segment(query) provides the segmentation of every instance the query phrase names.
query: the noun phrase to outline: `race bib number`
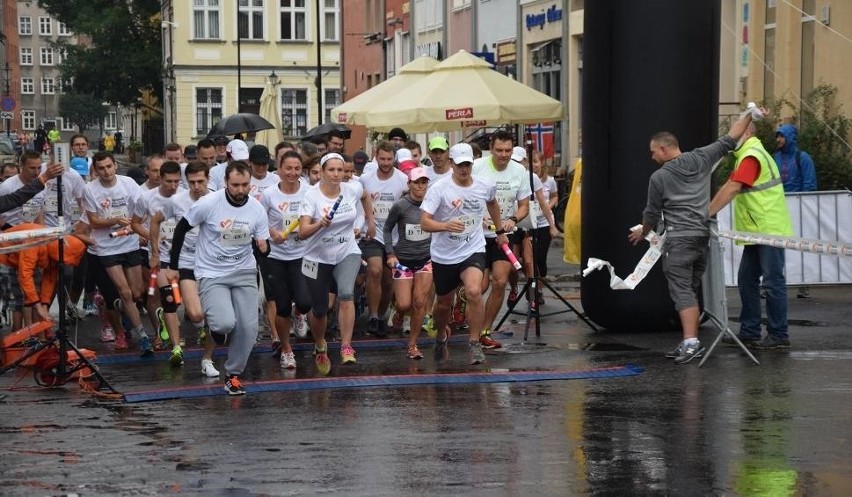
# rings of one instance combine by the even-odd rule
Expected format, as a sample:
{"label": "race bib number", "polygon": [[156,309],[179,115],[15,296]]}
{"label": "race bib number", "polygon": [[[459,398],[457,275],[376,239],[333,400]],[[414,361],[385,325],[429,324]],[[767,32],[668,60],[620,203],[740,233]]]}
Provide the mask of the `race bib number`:
{"label": "race bib number", "polygon": [[160,235],[161,239],[172,241],[176,226],[176,222],[173,218],[172,220],[165,221],[160,224]]}
{"label": "race bib number", "polygon": [[406,224],[405,232],[407,240],[414,241],[422,241],[426,240],[430,238],[430,233],[423,231],[420,224]]}
{"label": "race bib number", "polygon": [[458,220],[464,225],[464,229],[463,234],[467,235],[473,233],[477,228],[479,224],[478,220],[472,216],[465,215],[459,217]]}
{"label": "race bib number", "polygon": [[115,208],[107,210],[105,217],[108,218],[124,218],[128,217],[127,209],[125,205],[125,207]]}
{"label": "race bib number", "polygon": [[532,219],[538,220],[543,217],[543,213],[538,202],[530,202],[530,212],[529,217]]}
{"label": "race bib number", "polygon": [[318,276],[319,263],[305,259],[303,259],[302,264],[302,274],[308,278],[316,280]]}
{"label": "race bib number", "polygon": [[37,218],[41,210],[41,206],[35,202],[31,203],[28,202],[22,206],[22,218],[24,222],[31,222]]}
{"label": "race bib number", "polygon": [[223,246],[243,246],[251,243],[251,237],[249,231],[242,229],[226,229],[221,232],[220,239]]}
{"label": "race bib number", "polygon": [[290,216],[292,217],[287,217],[283,218],[282,223],[282,229],[283,231],[287,231],[290,226],[299,219],[298,216]]}
{"label": "race bib number", "polygon": [[501,219],[505,219],[511,216],[514,212],[515,203],[515,199],[511,197],[497,195],[497,200],[500,207],[500,211]]}
{"label": "race bib number", "polygon": [[47,195],[45,198],[45,211],[54,214],[58,212],[58,198],[54,195]]}
{"label": "race bib number", "polygon": [[392,202],[386,201],[378,201],[373,204],[373,211],[374,217],[384,220],[387,219],[390,210],[392,206]]}

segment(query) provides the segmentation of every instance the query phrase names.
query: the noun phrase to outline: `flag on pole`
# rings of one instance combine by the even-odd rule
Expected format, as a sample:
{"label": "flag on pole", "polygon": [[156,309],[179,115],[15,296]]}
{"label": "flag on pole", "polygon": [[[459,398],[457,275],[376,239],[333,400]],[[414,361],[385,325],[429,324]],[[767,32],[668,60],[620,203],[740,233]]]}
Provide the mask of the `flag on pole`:
{"label": "flag on pole", "polygon": [[527,126],[527,131],[533,141],[536,150],[540,151],[545,159],[553,158],[554,154],[554,135],[555,129],[553,123],[539,123],[539,124]]}

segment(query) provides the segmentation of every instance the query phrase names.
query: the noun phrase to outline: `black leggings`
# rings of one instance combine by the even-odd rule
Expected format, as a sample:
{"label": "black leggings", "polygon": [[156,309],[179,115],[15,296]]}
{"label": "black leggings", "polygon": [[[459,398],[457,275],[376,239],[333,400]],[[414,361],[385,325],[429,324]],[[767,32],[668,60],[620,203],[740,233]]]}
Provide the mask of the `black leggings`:
{"label": "black leggings", "polygon": [[537,241],[535,256],[536,264],[540,277],[546,277],[548,272],[547,263],[547,256],[552,239],[550,234],[549,227],[541,227],[536,229]]}
{"label": "black leggings", "polygon": [[301,272],[302,259],[287,261],[278,260],[273,258],[267,258],[264,265],[268,271],[264,283],[269,282],[268,287],[276,303],[276,315],[285,319],[291,317],[291,307],[294,302],[299,314],[306,314],[311,308],[311,302],[305,279]]}
{"label": "black leggings", "polygon": [[88,268],[87,281],[92,280],[93,285],[96,285],[104,299],[107,309],[114,310],[115,306],[114,304],[115,300],[120,298],[117,289],[105,270],[98,257],[91,254],[87,254],[88,260]]}

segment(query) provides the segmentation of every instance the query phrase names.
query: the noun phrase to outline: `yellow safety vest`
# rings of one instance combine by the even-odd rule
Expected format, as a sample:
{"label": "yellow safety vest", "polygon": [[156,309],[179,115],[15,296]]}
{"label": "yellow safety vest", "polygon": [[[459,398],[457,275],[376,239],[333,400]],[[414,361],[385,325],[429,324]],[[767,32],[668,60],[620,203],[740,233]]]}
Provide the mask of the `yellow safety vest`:
{"label": "yellow safety vest", "polygon": [[734,204],[734,226],[737,231],[786,236],[793,236],[793,230],[791,220],[785,198],[783,184],[776,163],[764,148],[757,137],[750,137],[741,147],[734,151],[737,168],[746,157],[754,157],[760,164],[760,173],[754,184],[750,187],[743,186],[736,198]]}

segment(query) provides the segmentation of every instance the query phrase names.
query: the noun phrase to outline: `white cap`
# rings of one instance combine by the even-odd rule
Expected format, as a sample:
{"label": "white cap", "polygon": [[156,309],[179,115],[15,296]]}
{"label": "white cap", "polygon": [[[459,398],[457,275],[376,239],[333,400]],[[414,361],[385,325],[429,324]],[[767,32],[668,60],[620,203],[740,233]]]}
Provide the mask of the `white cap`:
{"label": "white cap", "polygon": [[511,160],[515,161],[520,163],[527,158],[527,153],[525,148],[518,146],[512,148]]}
{"label": "white cap", "polygon": [[474,160],[472,147],[466,143],[459,143],[452,146],[449,151],[449,158],[456,164],[460,164],[466,162],[472,163]]}
{"label": "white cap", "polygon": [[400,163],[407,160],[412,160],[413,157],[409,149],[403,147],[396,151],[396,163]]}
{"label": "white cap", "polygon": [[249,156],[249,149],[247,145],[243,140],[236,139],[229,142],[226,147],[226,152],[228,152],[233,160],[248,160]]}

